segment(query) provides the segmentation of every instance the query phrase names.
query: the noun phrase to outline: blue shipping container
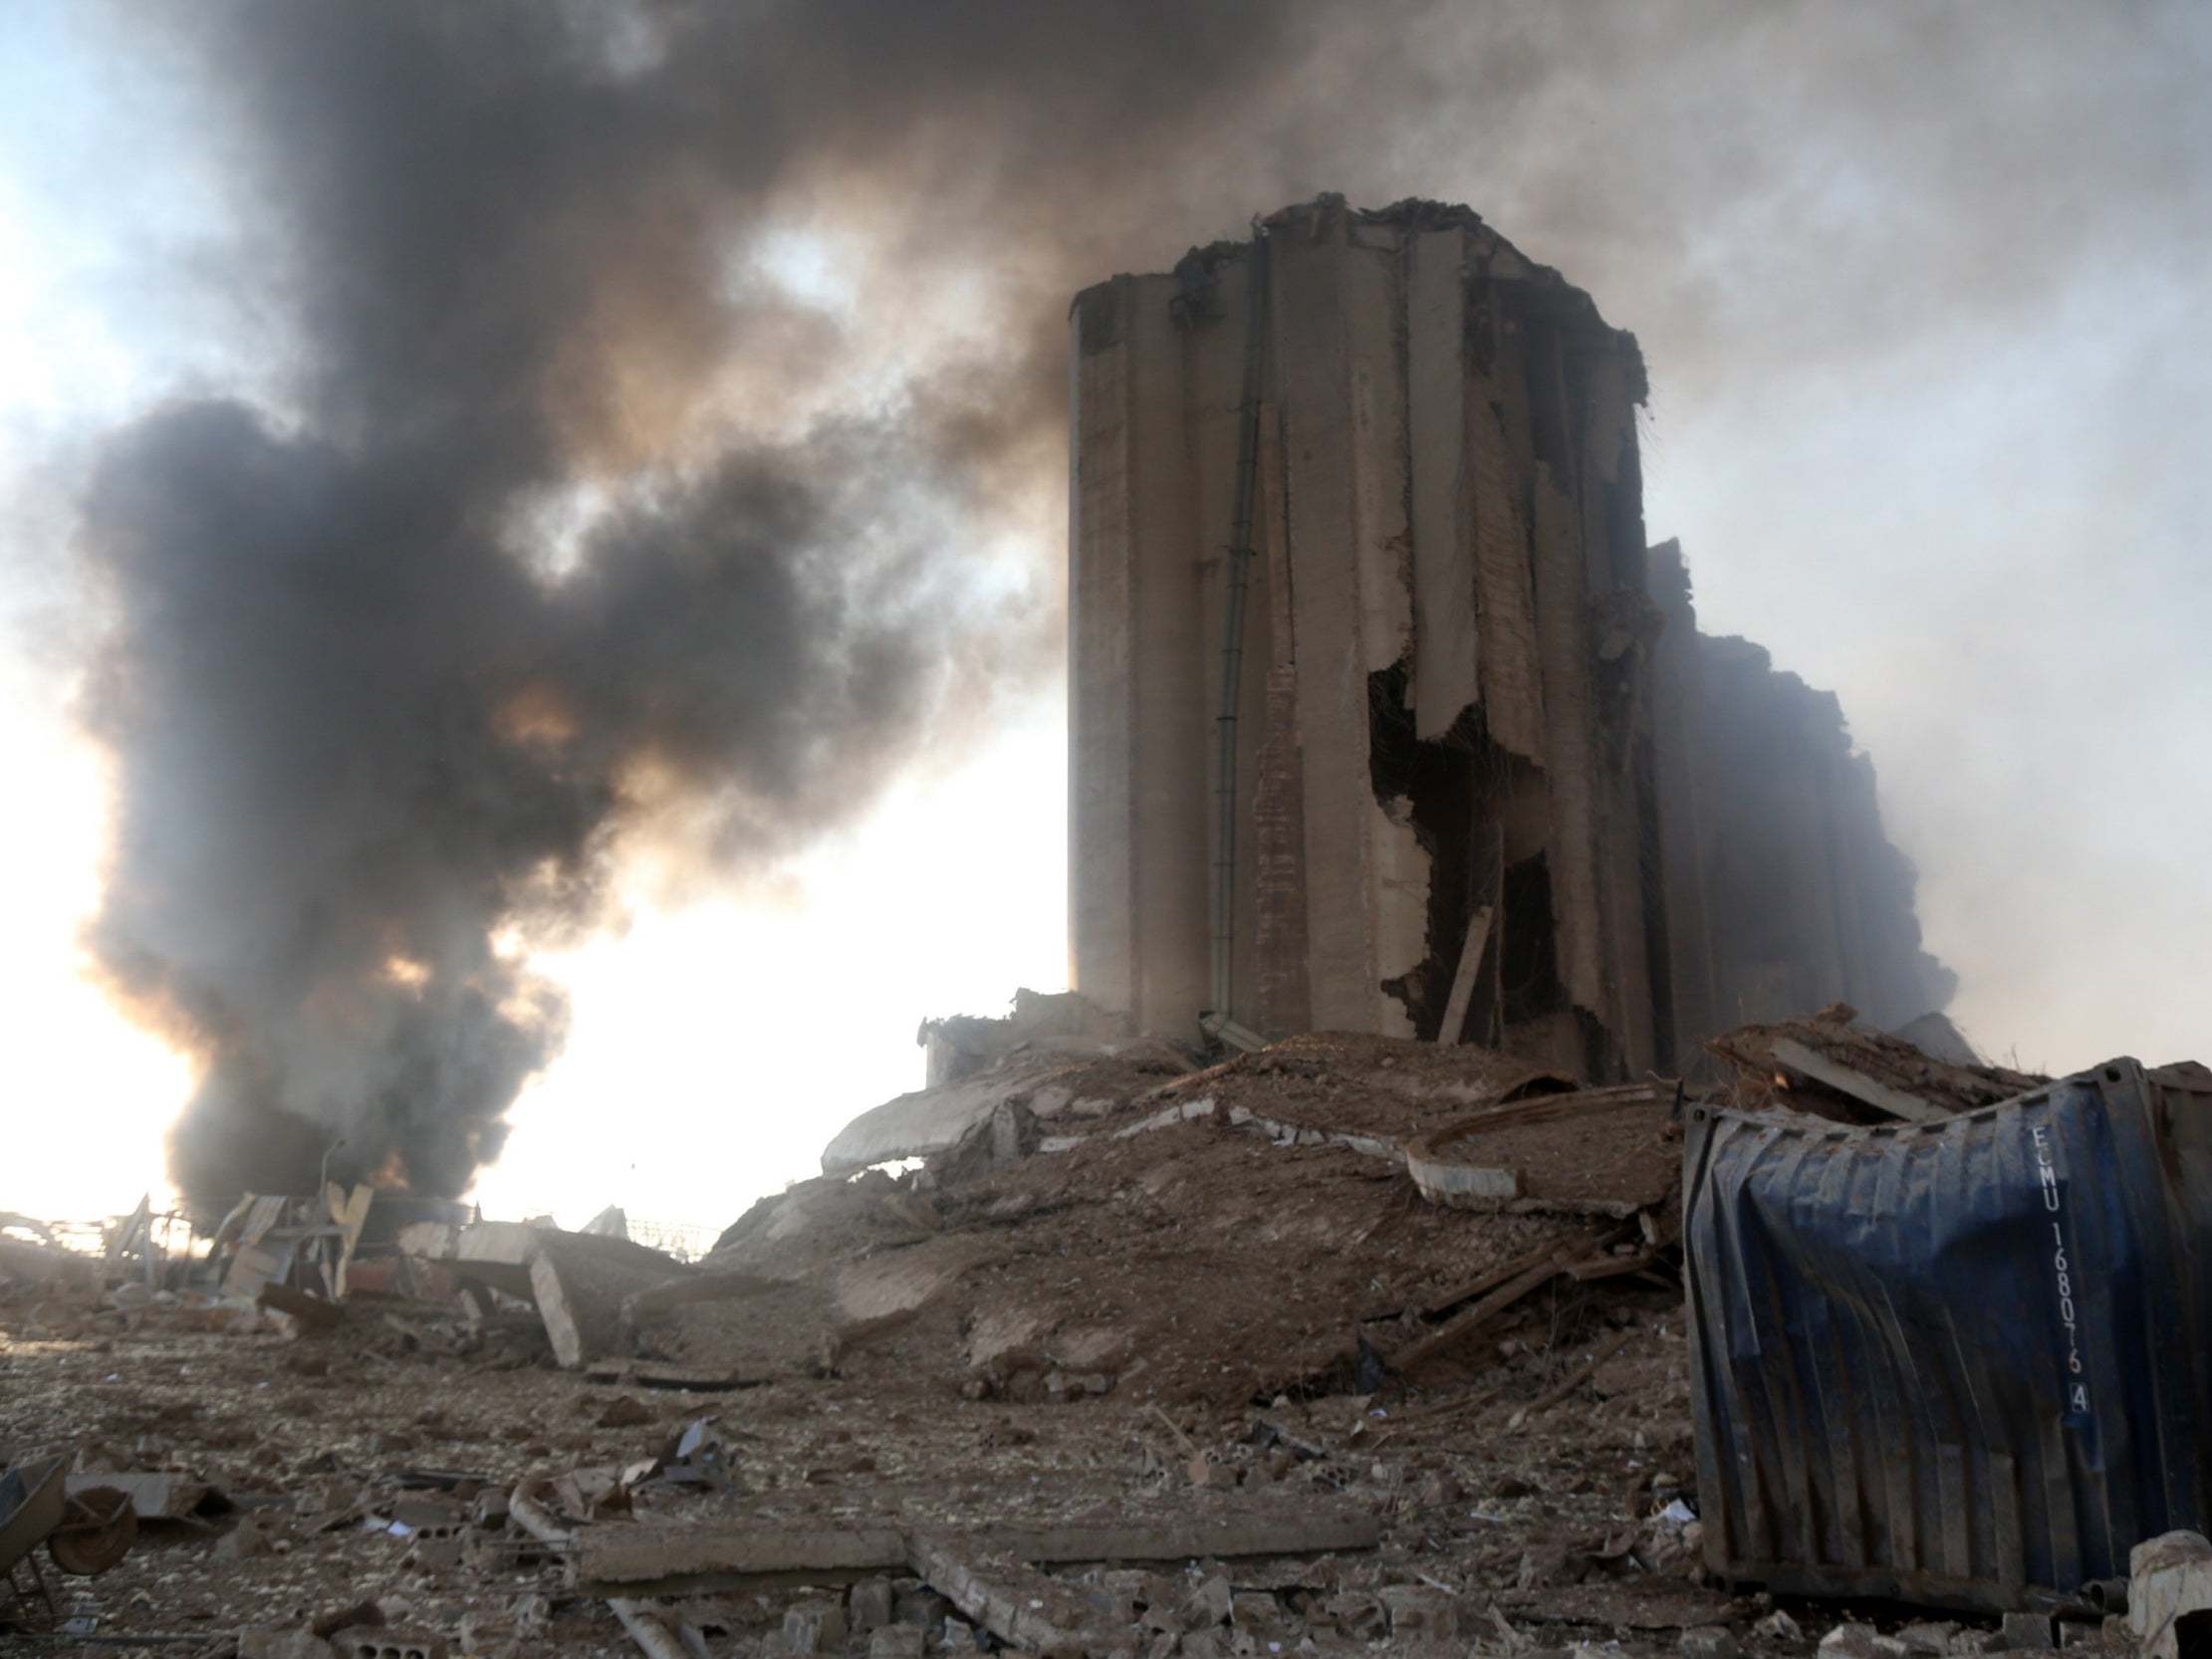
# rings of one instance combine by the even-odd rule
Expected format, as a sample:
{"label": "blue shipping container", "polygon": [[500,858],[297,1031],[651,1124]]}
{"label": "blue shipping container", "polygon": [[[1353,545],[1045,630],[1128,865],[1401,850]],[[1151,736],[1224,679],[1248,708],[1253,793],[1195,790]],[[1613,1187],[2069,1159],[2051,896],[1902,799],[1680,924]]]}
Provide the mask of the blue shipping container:
{"label": "blue shipping container", "polygon": [[1986,1610],[2057,1605],[2097,1580],[2125,1576],[2132,1544],[2174,1528],[2205,1529],[2212,1425],[2205,1299],[2212,1275],[2212,1073],[2195,1065],[2151,1071],[2122,1059],[2007,1102],[1933,1123],[1855,1129],[1797,1115],[1691,1107],[1684,1142],[1684,1229],[1701,1509],[1708,1565],[1725,1578],[1789,1593],[1876,1596]]}

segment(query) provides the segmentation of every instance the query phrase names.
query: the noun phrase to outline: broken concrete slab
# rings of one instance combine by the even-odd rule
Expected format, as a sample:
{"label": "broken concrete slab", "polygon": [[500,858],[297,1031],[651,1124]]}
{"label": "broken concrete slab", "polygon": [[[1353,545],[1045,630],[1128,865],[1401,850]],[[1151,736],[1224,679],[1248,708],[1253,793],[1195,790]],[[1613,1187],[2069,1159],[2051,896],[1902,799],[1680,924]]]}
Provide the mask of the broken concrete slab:
{"label": "broken concrete slab", "polygon": [[2135,1545],[2130,1552],[2127,1622],[2147,1659],[2193,1659],[2212,1643],[2212,1541],[2194,1531],[2172,1531]]}
{"label": "broken concrete slab", "polygon": [[692,1270],[667,1255],[623,1238],[579,1234],[529,1224],[481,1221],[461,1226],[430,1222],[402,1228],[398,1247],[409,1256],[445,1265],[464,1283],[476,1282],[535,1303],[558,1363],[573,1370],[605,1355],[620,1353],[626,1345],[625,1307],[635,1296],[692,1277]]}
{"label": "broken concrete slab", "polygon": [[[569,1580],[583,1594],[666,1595],[799,1584],[848,1583],[916,1566],[910,1534],[893,1518],[831,1529],[752,1524],[712,1527],[602,1526],[579,1531],[570,1543]],[[1301,1504],[1200,1510],[1157,1521],[1125,1524],[1012,1525],[931,1531],[935,1540],[972,1558],[1001,1557],[1038,1566],[1082,1562],[1152,1562],[1304,1555],[1368,1549],[1380,1542],[1376,1518],[1349,1507]]]}
{"label": "broken concrete slab", "polygon": [[857,1525],[851,1528],[805,1529],[776,1526],[704,1527],[595,1527],[574,1535],[568,1559],[569,1582],[583,1594],[670,1595],[696,1591],[847,1582],[907,1569],[906,1535],[894,1526]]}
{"label": "broken concrete slab", "polygon": [[1096,1607],[1064,1583],[1009,1556],[973,1553],[945,1539],[922,1535],[911,1540],[911,1559],[915,1572],[949,1599],[969,1619],[1017,1650],[1043,1652],[1106,1652],[1122,1632],[1106,1627]]}
{"label": "broken concrete slab", "polygon": [[1009,1015],[991,1018],[963,1015],[923,1021],[916,1039],[925,1052],[925,1087],[936,1088],[991,1066],[1024,1044],[1110,1045],[1130,1038],[1129,1022],[1077,992],[1043,993],[1023,988],[1016,990]]}
{"label": "broken concrete slab", "polygon": [[1850,1006],[1839,1003],[1806,1018],[1738,1028],[1704,1046],[1732,1066],[1766,1103],[1848,1120],[1932,1122],[2015,1097],[2051,1080],[2042,1076],[1995,1066],[1955,1064],[1863,1023]]}
{"label": "broken concrete slab", "polygon": [[1104,1108],[1175,1074],[1176,1063],[1156,1044],[1070,1043],[1030,1043],[985,1067],[951,1081],[902,1094],[851,1120],[825,1148],[820,1161],[825,1175],[841,1175],[897,1159],[938,1156],[960,1146],[1008,1108],[1018,1108],[1041,1120],[1084,1113],[1085,1102],[1096,1095]]}

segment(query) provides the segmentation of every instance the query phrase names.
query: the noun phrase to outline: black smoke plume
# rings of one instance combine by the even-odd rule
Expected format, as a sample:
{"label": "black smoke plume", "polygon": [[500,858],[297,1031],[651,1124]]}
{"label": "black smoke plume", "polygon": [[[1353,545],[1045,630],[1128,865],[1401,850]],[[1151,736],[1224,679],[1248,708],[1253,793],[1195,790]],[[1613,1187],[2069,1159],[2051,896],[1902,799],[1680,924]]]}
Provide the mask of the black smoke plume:
{"label": "black smoke plume", "polygon": [[[630,837],[667,838],[702,870],[743,872],[852,818],[901,764],[957,749],[961,729],[1052,661],[1053,581],[1024,586],[974,550],[1010,529],[1057,559],[1066,295],[1119,267],[1155,266],[1283,201],[1332,187],[1375,203],[1413,194],[1465,197],[1607,301],[1631,286],[1660,386],[1711,387],[1745,364],[1713,350],[1713,236],[1767,248],[1808,214],[1879,202],[1879,224],[1831,237],[1824,292],[1740,277],[1765,306],[1740,333],[1801,365],[1947,326],[1924,295],[1976,291],[1994,314],[2030,314],[2090,255],[2169,209],[2154,184],[2187,148],[2128,150],[2142,85],[2074,73],[2061,7],[1826,11],[1719,3],[1600,8],[1158,0],[1062,7],[1025,0],[207,0],[162,7],[115,0],[113,38],[205,93],[190,142],[220,159],[239,232],[214,258],[162,280],[219,289],[253,329],[240,386],[163,406],[107,444],[82,532],[114,623],[89,681],[87,717],[114,757],[119,822],[93,946],[112,983],[204,1066],[172,1151],[184,1189],[300,1188],[339,1135],[338,1174],[399,1167],[420,1188],[455,1193],[498,1147],[504,1108],[561,1042],[561,1001],[527,969],[527,946],[604,923],[613,855]],[[842,286],[788,279],[791,238],[836,251]],[[2105,63],[2183,15],[2170,7],[2095,44]],[[1808,195],[1845,157],[1887,191]]]}
{"label": "black smoke plume", "polygon": [[[962,731],[1053,660],[1054,586],[972,553],[991,536],[1053,523],[1065,294],[1164,202],[1265,197],[1168,161],[1203,156],[1227,119],[1218,93],[1233,80],[1283,113],[1346,16],[1148,1],[1088,10],[1014,4],[791,3],[216,0],[186,9],[118,5],[118,24],[207,91],[205,140],[224,160],[243,230],[215,274],[263,328],[255,390],[171,402],[111,439],[93,476],[81,534],[114,618],[89,680],[87,721],[115,758],[119,820],[92,949],[118,994],[200,1061],[201,1080],[171,1139],[172,1172],[186,1193],[302,1189],[337,1141],[330,1168],[456,1194],[500,1147],[505,1107],[562,1043],[563,1000],[528,967],[528,947],[604,925],[616,849],[652,837],[701,871],[740,876],[861,812],[900,766],[957,750]],[[795,235],[844,250],[851,293],[778,278],[775,252]],[[1257,174],[1273,187],[1304,146],[1289,127]],[[1107,180],[1180,178],[1149,198]]]}

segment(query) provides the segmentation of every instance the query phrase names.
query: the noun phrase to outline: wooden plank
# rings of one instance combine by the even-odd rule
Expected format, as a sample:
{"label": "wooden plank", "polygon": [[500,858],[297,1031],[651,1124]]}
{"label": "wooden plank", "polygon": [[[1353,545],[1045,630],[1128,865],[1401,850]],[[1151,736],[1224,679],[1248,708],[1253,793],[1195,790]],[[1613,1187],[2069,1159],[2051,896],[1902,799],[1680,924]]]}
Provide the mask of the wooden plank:
{"label": "wooden plank", "polygon": [[1769,1045],[1777,1062],[1891,1116],[1914,1122],[1940,1122],[1957,1114],[1943,1107],[1874,1079],[1790,1038],[1777,1035]]}
{"label": "wooden plank", "polygon": [[1517,1429],[1529,1414],[1557,1404],[1592,1379],[1601,1365],[1624,1347],[1637,1332],[1632,1329],[1618,1332],[1597,1347],[1584,1363],[1553,1387],[1516,1411],[1508,1423],[1509,1430]]}
{"label": "wooden plank", "polygon": [[1454,1045],[1461,1043],[1477,979],[1490,936],[1494,912],[1490,905],[1486,904],[1477,909],[1470,920],[1441,1025],[1436,1040],[1439,1044]]}
{"label": "wooden plank", "polygon": [[710,1578],[727,1587],[743,1587],[765,1578],[828,1583],[843,1575],[862,1576],[905,1568],[908,1557],[904,1533],[895,1526],[878,1524],[837,1528],[792,1528],[776,1525],[705,1527],[597,1526],[576,1533],[568,1561],[569,1581],[590,1594],[609,1586],[634,1585],[636,1594],[670,1594],[670,1582],[701,1583]]}
{"label": "wooden plank", "polygon": [[[1557,1258],[1561,1247],[1555,1242],[1548,1242],[1461,1285],[1429,1304],[1424,1310],[1426,1318],[1437,1318],[1478,1298],[1485,1296],[1533,1268]],[[1598,1240],[1586,1239],[1580,1247],[1586,1251],[1598,1248]]]}
{"label": "wooden plank", "polygon": [[1472,1306],[1398,1352],[1385,1355],[1385,1362],[1393,1371],[1409,1371],[1461,1339],[1556,1277],[1570,1264],[1560,1256],[1553,1256],[1508,1281]]}

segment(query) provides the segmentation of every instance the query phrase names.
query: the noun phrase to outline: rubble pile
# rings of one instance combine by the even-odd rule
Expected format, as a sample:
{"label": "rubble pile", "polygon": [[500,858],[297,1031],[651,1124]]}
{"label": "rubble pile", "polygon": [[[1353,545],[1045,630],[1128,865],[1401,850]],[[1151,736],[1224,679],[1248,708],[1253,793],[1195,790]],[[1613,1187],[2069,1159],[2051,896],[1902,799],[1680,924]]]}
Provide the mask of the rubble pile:
{"label": "rubble pile", "polygon": [[[1308,1035],[1214,1065],[1119,1038],[965,1031],[972,1064],[865,1116],[876,1162],[855,1170],[833,1140],[825,1174],[758,1202],[689,1266],[614,1235],[461,1217],[377,1229],[375,1196],[250,1206],[215,1258],[176,1258],[148,1284],[135,1261],[0,1279],[0,1450],[11,1469],[63,1457],[65,1494],[124,1494],[136,1534],[97,1577],[55,1576],[0,1615],[68,1653],[69,1632],[210,1655],[930,1655],[1000,1651],[1146,1657],[1335,1654],[1653,1655],[1961,1654],[2120,1638],[2078,1606],[2003,1622],[1772,1598],[1711,1574],[1681,1262],[1684,1135],[1725,1103],[1661,1081],[1599,1087],[1487,1051],[1366,1036]],[[1814,1022],[1736,1033],[1715,1051],[1749,1057],[1775,1090],[1800,1086],[1776,1032],[1831,1058],[1855,1040],[1834,1010]],[[1890,1068],[1883,1086],[1935,1085],[1955,1077]],[[276,1233],[288,1265],[252,1280]]]}

